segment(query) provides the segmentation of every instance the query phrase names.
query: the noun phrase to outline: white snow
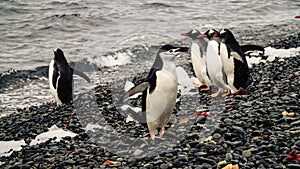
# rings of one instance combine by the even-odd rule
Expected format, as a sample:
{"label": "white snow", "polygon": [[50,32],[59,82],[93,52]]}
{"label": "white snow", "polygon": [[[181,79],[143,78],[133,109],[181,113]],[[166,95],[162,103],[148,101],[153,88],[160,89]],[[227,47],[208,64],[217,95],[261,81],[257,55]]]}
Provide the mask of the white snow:
{"label": "white snow", "polygon": [[176,67],[176,69],[178,77],[178,82],[179,84],[178,89],[182,91],[180,92],[184,95],[190,95],[198,93],[196,92],[191,92],[191,90],[195,88],[194,85],[193,85],[196,80],[198,80],[198,79],[194,77],[190,78],[185,70],[181,67]]}
{"label": "white snow", "polygon": [[70,131],[67,131],[57,127],[58,126],[54,125],[50,127],[48,132],[45,132],[40,134],[36,136],[34,140],[32,140],[30,144],[31,146],[34,145],[45,142],[51,138],[52,138],[56,137],[55,141],[59,141],[64,137],[68,136],[73,137],[77,135],[77,134],[74,133]]}
{"label": "white snow", "polygon": [[3,156],[9,156],[11,155],[13,151],[11,150],[18,151],[22,149],[21,145],[26,145],[25,141],[23,140],[16,141],[12,140],[13,141],[0,141],[0,157]]}

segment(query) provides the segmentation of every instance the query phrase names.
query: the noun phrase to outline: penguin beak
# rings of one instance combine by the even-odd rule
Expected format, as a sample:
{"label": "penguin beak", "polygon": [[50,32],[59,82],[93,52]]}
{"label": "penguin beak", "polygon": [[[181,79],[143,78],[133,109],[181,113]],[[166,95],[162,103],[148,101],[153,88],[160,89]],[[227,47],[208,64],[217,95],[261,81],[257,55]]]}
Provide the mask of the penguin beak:
{"label": "penguin beak", "polygon": [[295,18],[300,18],[300,14],[299,16],[295,16]]}
{"label": "penguin beak", "polygon": [[206,34],[205,34],[201,34],[196,37],[200,39],[207,36]]}

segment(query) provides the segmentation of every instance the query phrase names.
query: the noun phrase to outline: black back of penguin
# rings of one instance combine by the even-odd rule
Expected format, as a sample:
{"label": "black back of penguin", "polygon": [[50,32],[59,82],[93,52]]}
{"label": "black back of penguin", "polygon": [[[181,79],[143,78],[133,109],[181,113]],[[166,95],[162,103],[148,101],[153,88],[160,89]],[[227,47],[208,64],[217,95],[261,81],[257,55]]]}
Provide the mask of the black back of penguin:
{"label": "black back of penguin", "polygon": [[[231,31],[227,29],[222,29],[224,30],[221,30],[219,35],[221,39],[222,42],[225,43],[229,52],[236,52],[238,58],[234,58],[234,84],[233,84],[237,89],[241,88],[245,88],[249,86],[252,82],[252,78],[250,74],[249,69],[246,58],[242,50],[242,49]],[[231,53],[228,53],[229,57],[230,57]]]}
{"label": "black back of penguin", "polygon": [[52,83],[57,92],[58,97],[62,103],[69,103],[71,100],[72,102],[73,92],[72,94],[73,88],[73,69],[69,67],[69,65],[66,59],[62,50],[58,48],[54,50],[54,69]]}

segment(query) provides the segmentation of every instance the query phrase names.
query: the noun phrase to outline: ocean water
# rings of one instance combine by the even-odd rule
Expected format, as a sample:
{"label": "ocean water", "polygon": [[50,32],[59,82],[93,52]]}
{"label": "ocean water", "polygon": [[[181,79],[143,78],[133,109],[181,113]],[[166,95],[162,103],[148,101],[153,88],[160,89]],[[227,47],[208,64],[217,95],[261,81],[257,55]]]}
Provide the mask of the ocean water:
{"label": "ocean water", "polygon": [[[215,0],[211,1],[195,0],[180,1],[176,0],[167,0],[163,1],[153,0],[140,1],[136,0],[128,0],[118,1],[74,0],[70,1],[60,0],[41,1],[37,0],[26,1],[16,0],[0,0],[0,74],[15,70],[33,70],[38,67],[48,65],[53,56],[53,49],[59,47],[64,51],[68,61],[75,62],[81,61],[91,63],[102,69],[103,73],[95,76],[94,84],[110,81],[110,77],[115,76],[107,72],[105,67],[110,67],[109,72],[113,72],[119,66],[125,65],[135,63],[147,70],[153,61],[156,51],[151,51],[151,47],[159,46],[163,44],[175,42],[188,44],[188,40],[179,35],[193,28],[203,31],[212,28],[228,28],[232,30],[240,43],[245,44],[250,43],[264,45],[279,37],[294,34],[299,32],[300,21],[294,18],[299,12],[300,4],[299,0],[280,0],[276,1],[260,0]],[[54,100],[49,94],[47,77],[36,77],[37,80],[15,81],[19,86],[12,86],[0,89],[0,114],[14,111],[16,107],[24,107]],[[134,52],[139,49],[148,51],[138,55]],[[117,76],[124,76],[121,71]],[[137,72],[128,70],[132,74]],[[94,72],[88,72],[90,76]]]}
{"label": "ocean water", "polygon": [[[215,0],[211,1],[195,0],[182,1],[176,0],[167,0],[163,1],[151,0],[140,1],[138,0],[111,1],[81,0],[55,0],[45,1],[33,0],[29,1],[13,0],[0,0],[0,39],[1,43],[0,48],[0,73],[11,69],[22,70],[32,69],[38,66],[43,66],[48,64],[53,55],[52,50],[57,47],[64,49],[69,61],[76,61],[86,58],[99,58],[106,53],[112,51],[125,48],[131,48],[137,45],[151,46],[152,45],[159,45],[177,39],[182,39],[180,33],[185,32],[192,28],[198,28],[203,31],[212,28],[230,28],[246,41],[261,39],[261,36],[271,39],[273,35],[279,35],[290,34],[294,31],[297,32],[299,27],[299,22],[294,17],[299,14],[300,3],[299,0],[280,0],[276,1],[260,0]],[[111,65],[108,63],[96,63],[99,65]]]}

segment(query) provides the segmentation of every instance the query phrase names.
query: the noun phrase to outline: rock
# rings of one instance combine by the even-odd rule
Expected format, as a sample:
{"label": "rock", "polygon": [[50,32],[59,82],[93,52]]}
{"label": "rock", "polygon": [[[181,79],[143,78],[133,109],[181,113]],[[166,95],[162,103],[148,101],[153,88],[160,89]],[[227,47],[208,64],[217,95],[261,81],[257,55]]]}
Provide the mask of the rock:
{"label": "rock", "polygon": [[290,169],[299,169],[300,168],[300,164],[287,164],[286,167],[288,167]]}
{"label": "rock", "polygon": [[167,168],[172,167],[168,164],[163,163],[163,164],[160,165],[160,168],[163,169],[169,169]]}
{"label": "rock", "polygon": [[232,130],[233,129],[242,134],[246,133],[245,132],[243,128],[238,126],[232,126]]}
{"label": "rock", "polygon": [[226,156],[225,160],[227,161],[231,161],[233,157],[231,153],[226,153]]}
{"label": "rock", "polygon": [[242,152],[242,156],[246,158],[252,157],[251,156],[252,154],[250,150],[245,150]]}

